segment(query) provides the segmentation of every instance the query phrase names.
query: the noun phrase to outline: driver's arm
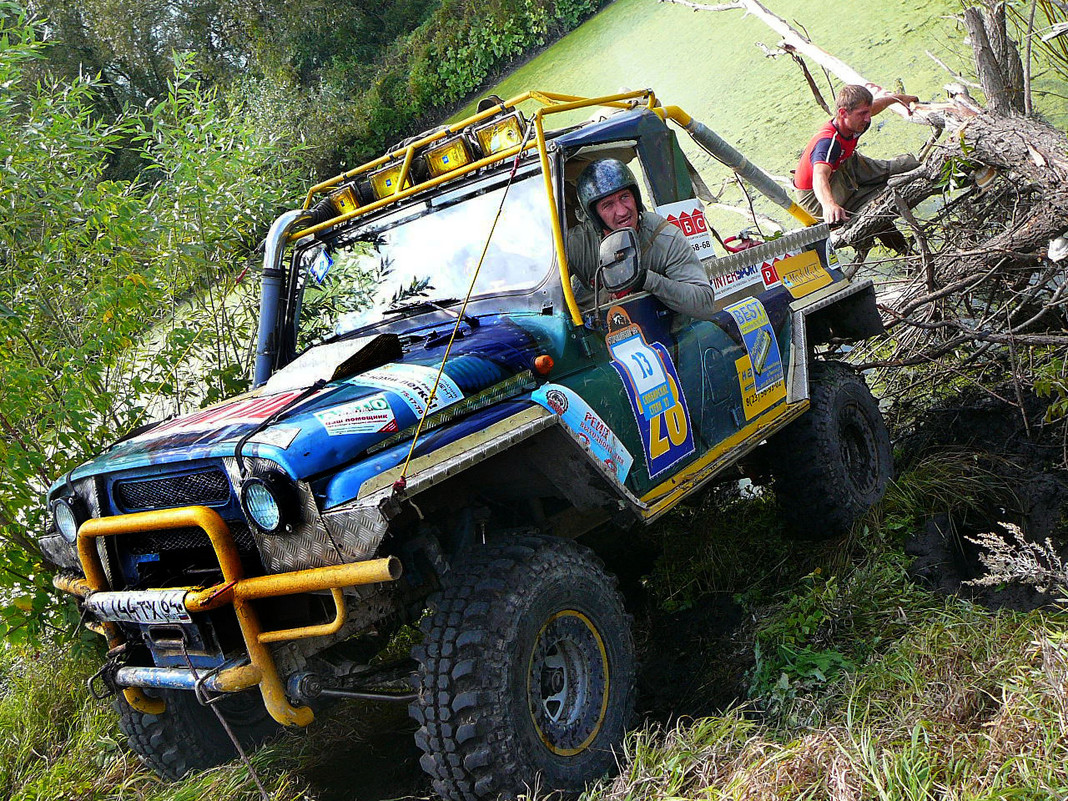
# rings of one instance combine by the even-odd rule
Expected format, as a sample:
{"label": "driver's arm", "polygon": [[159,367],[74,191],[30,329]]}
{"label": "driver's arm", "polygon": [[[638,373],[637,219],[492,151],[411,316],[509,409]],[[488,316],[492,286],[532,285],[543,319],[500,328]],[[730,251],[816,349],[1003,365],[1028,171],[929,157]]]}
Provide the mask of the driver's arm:
{"label": "driver's arm", "polygon": [[576,295],[576,300],[582,305],[591,300],[593,276],[599,264],[599,255],[600,239],[588,224],[580,224],[569,228],[566,239],[566,250],[571,279],[572,288]]}
{"label": "driver's arm", "polygon": [[714,292],[703,265],[684,235],[676,225],[668,224],[658,232],[653,243],[642,256],[647,268],[644,289],[654,295],[670,309],[697,319],[711,320],[714,313]]}

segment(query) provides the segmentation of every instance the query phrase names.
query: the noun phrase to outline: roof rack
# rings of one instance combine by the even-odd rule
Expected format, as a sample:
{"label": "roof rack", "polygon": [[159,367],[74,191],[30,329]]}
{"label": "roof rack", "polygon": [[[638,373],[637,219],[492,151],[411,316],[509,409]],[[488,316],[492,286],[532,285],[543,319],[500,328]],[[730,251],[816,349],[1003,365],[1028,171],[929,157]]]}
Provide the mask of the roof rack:
{"label": "roof rack", "polygon": [[[643,105],[651,109],[658,107],[651,88],[594,98],[531,90],[504,101],[494,97],[490,103],[483,101],[476,113],[452,125],[439,127],[407,140],[380,157],[311,187],[302,207],[313,212],[309,226],[298,229],[289,235],[290,242],[370,213],[457,178],[503,162],[521,151],[537,150],[545,168],[548,164],[543,118],[548,115],[594,106],[627,109]],[[528,120],[517,106],[530,101],[539,104]],[[532,140],[524,133],[527,125],[534,125],[536,134]],[[325,196],[313,206],[315,197]]]}

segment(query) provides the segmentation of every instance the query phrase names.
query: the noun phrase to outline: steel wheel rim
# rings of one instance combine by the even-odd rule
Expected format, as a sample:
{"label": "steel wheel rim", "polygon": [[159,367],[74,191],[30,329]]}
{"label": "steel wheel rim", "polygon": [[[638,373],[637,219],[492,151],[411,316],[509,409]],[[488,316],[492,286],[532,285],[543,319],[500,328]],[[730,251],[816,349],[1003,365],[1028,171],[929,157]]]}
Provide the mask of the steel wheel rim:
{"label": "steel wheel rim", "polygon": [[874,443],[875,438],[870,422],[859,408],[852,406],[839,418],[839,439],[843,447],[843,458],[849,479],[861,494],[869,495],[877,491],[879,471],[878,466],[879,459]]}
{"label": "steel wheel rim", "polygon": [[608,657],[603,640],[588,616],[574,610],[561,610],[548,619],[539,631],[534,643],[527,672],[527,695],[529,712],[539,739],[553,753],[562,756],[573,756],[585,750],[601,731],[607,707],[609,691]]}

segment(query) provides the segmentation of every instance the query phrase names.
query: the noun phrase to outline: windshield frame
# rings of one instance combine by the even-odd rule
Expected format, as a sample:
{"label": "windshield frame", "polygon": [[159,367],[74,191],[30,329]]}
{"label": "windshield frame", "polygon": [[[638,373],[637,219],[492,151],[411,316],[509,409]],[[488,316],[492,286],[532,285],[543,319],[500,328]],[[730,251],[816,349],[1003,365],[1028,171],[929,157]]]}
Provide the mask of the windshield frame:
{"label": "windshield frame", "polygon": [[[324,245],[334,250],[365,238],[430,215],[501,189],[509,184],[510,164],[499,169],[446,187],[430,195],[417,195],[404,205],[387,207],[380,212],[359,220],[359,224],[326,231],[298,240],[293,247],[287,274],[284,319],[286,361],[319,344],[369,333],[402,332],[422,325],[420,318],[428,316],[453,320],[459,312],[460,303],[444,304],[447,311],[430,307],[411,314],[393,314],[302,349],[297,349],[301,309],[306,285],[300,286],[300,276],[305,255],[311,249]],[[546,308],[561,308],[565,303],[560,285],[558,259],[550,226],[547,230],[549,246],[542,276],[535,284],[476,295],[471,298],[465,316],[470,317],[488,313],[513,311],[520,312],[545,313]],[[533,156],[524,160],[511,183],[544,180],[540,162]],[[549,160],[554,185],[560,182],[555,158]],[[540,184],[535,190],[548,207],[549,200]],[[556,190],[555,198],[562,198],[562,191]],[[412,298],[417,303],[422,299]]]}

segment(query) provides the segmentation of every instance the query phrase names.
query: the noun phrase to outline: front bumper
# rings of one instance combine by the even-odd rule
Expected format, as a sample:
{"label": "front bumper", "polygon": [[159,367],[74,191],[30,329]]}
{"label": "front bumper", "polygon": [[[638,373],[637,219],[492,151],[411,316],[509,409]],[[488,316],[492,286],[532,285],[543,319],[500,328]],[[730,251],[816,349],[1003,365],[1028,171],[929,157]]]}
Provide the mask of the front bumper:
{"label": "front bumper", "polygon": [[[85,578],[60,574],[54,581],[55,587],[82,598],[85,608],[100,624],[112,650],[126,643],[118,623],[143,614],[173,618],[232,605],[247,653],[247,663],[225,665],[201,678],[191,664],[189,669],[166,667],[121,667],[113,676],[131,706],[146,713],[161,714],[165,707],[162,701],[146,696],[140,688],[192,689],[201,685],[212,691],[234,692],[258,685],[270,716],[283,725],[307,726],[314,717],[309,707],[290,705],[268,644],[336,633],[345,622],[345,608],[341,588],[393,581],[401,576],[400,560],[390,557],[263,576],[245,577],[235,542],[225,521],[213,510],[202,505],[90,519],[78,529],[77,552]],[[197,526],[207,534],[220,565],[223,581],[211,587],[153,589],[134,592],[111,591],[95,542],[100,537],[179,528]],[[259,599],[330,590],[336,609],[335,619],[329,623],[264,632],[252,602]]]}

